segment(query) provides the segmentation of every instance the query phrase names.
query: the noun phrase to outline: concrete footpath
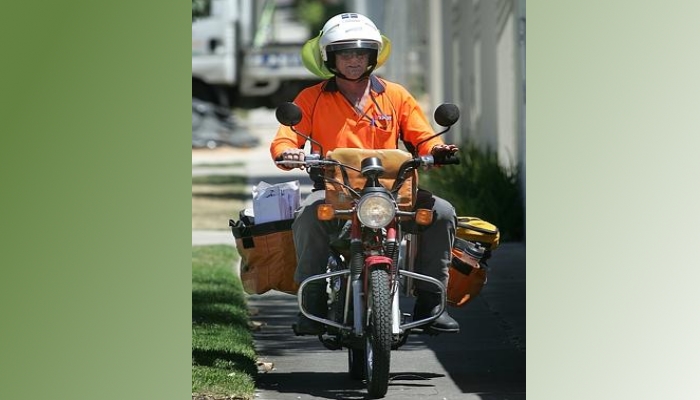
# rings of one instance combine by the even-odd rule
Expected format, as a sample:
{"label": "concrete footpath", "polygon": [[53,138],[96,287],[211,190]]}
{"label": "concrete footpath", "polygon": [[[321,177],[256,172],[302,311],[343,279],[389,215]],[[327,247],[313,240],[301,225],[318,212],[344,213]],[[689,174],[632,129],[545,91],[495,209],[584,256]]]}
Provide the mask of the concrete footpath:
{"label": "concrete footpath", "polygon": [[[386,399],[421,399],[442,400],[465,399],[512,400],[525,399],[525,269],[523,244],[506,243],[494,253],[487,285],[479,296],[462,308],[449,308],[449,312],[460,324],[461,332],[457,334],[433,336],[419,335],[411,336],[407,344],[392,353],[390,383]],[[273,363],[275,369],[258,377],[256,398],[270,400],[317,399],[365,399],[364,383],[350,379],[347,367],[347,350],[333,351],[325,349],[315,337],[295,337],[290,327],[295,321],[297,297],[270,291],[262,295],[249,296],[248,301],[255,313],[253,320],[262,323],[262,328],[254,334],[257,350],[263,361]],[[403,298],[402,309],[411,311],[412,299]]]}
{"label": "concrete footpath", "polygon": [[[489,263],[488,282],[479,296],[462,308],[448,308],[449,313],[460,323],[461,333],[435,336],[412,335],[407,344],[391,354],[391,380],[386,399],[423,399],[446,400],[465,399],[512,400],[525,399],[525,243],[503,243],[494,253]],[[272,291],[261,295],[250,295],[247,302],[253,313],[252,320],[260,323],[260,329],[254,332],[256,350],[262,361],[273,364],[273,370],[258,375],[256,398],[261,400],[336,399],[365,399],[364,383],[350,380],[347,370],[347,351],[329,351],[314,337],[296,337],[290,329],[296,318],[296,296]],[[310,188],[308,178],[302,171],[288,172],[280,170],[270,161],[267,147],[277,127],[272,110],[253,110],[243,122],[261,138],[261,145],[251,149],[222,148],[211,150],[192,150],[193,173],[247,173],[251,187],[262,180],[271,183],[300,179],[303,185],[303,196]],[[230,231],[192,231],[193,245],[235,244]],[[402,309],[410,311],[413,299],[403,298]]]}

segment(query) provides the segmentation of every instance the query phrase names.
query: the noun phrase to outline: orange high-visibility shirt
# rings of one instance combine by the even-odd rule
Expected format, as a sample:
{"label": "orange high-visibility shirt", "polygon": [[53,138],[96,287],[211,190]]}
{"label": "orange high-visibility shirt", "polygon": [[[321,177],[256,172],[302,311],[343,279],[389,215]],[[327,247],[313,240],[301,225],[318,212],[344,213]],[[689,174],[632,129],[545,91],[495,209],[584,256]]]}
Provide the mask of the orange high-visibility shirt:
{"label": "orange high-visibility shirt", "polygon": [[[392,149],[398,148],[401,131],[404,141],[414,146],[421,141],[435,134],[425,115],[417,102],[403,86],[372,76],[370,76],[370,98],[361,114],[356,111],[354,107],[340,92],[334,79],[328,80],[301,91],[293,102],[302,109],[302,119],[295,129],[320,143],[324,154],[336,148]],[[289,127],[280,126],[270,146],[270,152],[273,159],[277,160],[284,150],[291,148],[303,148],[306,140],[292,131]],[[428,155],[433,146],[444,143],[439,136],[420,145],[418,155]],[[317,153],[321,152],[317,145],[312,144],[312,152]]]}

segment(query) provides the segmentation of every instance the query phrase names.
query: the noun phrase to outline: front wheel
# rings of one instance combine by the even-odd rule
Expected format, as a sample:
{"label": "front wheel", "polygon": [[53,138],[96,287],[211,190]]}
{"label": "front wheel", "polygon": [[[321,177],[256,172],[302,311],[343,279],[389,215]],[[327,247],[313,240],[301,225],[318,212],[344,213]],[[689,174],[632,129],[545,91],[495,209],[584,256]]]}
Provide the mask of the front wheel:
{"label": "front wheel", "polygon": [[368,326],[366,332],[366,343],[365,347],[367,388],[370,398],[380,398],[386,394],[388,387],[392,338],[391,298],[388,272],[384,269],[377,268],[371,271],[367,297],[368,301]]}

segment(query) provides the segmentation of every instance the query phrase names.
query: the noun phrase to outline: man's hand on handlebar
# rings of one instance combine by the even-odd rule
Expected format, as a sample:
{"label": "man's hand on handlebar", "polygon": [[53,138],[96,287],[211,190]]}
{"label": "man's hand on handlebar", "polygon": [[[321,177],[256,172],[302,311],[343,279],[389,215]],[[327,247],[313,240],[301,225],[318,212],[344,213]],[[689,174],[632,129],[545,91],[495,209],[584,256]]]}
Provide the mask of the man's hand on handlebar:
{"label": "man's hand on handlebar", "polygon": [[302,149],[291,148],[283,151],[280,157],[280,161],[281,161],[280,165],[285,168],[290,169],[297,168],[304,169],[303,165],[295,163],[294,164],[290,163],[283,163],[286,161],[303,162],[305,159],[305,155]]}
{"label": "man's hand on handlebar", "polygon": [[459,150],[457,146],[453,144],[441,144],[434,146],[431,150],[431,154],[435,160],[435,164],[438,165],[444,163],[449,159],[453,158],[456,152]]}

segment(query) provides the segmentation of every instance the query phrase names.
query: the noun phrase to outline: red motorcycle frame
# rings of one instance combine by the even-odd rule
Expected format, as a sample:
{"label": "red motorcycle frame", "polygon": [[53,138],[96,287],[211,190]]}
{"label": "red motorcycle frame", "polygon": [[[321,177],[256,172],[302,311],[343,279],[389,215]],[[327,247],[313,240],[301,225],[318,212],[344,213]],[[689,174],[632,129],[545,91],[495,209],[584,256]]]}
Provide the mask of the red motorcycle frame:
{"label": "red motorcycle frame", "polygon": [[[386,187],[378,181],[385,171],[381,158],[374,156],[363,158],[360,168],[332,159],[332,152],[325,158],[318,154],[307,154],[304,161],[278,161],[287,165],[296,165],[320,176],[327,182],[341,185],[352,197],[351,208],[338,210],[333,204],[321,204],[316,211],[320,220],[347,219],[344,228],[332,245],[326,273],[314,275],[301,282],[298,292],[299,311],[307,317],[324,325],[326,332],[318,337],[325,347],[334,350],[348,348],[348,369],[352,378],[366,380],[368,393],[372,398],[384,397],[388,389],[391,351],[405,344],[410,333],[431,333],[421,328],[438,318],[445,306],[446,289],[441,282],[431,277],[414,272],[412,267],[415,256],[414,235],[403,231],[401,221],[412,220],[419,225],[429,225],[432,220],[432,211],[427,209],[402,210],[397,203],[398,192],[414,170],[435,165],[458,164],[459,160],[452,155],[437,160],[432,156],[416,156],[405,152],[405,161],[401,164],[391,187]],[[428,318],[409,321],[410,314],[401,312],[399,304],[400,286],[404,287],[409,294],[413,279],[425,281],[437,287],[441,295],[441,306],[438,313]],[[323,281],[328,297],[327,316],[312,315],[303,304],[303,294],[309,282]],[[292,103],[285,103],[278,108],[276,113],[278,121],[320,148],[318,142],[294,129],[301,119],[301,110]],[[447,129],[425,140],[445,133],[459,119],[459,109],[451,104],[443,104],[435,111],[435,120]],[[331,167],[360,173],[365,179],[365,185],[360,191],[324,172]]]}

